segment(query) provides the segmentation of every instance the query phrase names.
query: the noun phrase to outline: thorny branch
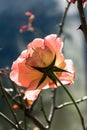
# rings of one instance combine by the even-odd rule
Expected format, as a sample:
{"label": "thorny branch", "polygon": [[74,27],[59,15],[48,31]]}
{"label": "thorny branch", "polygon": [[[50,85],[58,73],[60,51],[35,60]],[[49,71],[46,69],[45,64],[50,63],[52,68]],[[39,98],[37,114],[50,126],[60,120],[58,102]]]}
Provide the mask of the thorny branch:
{"label": "thorny branch", "polygon": [[85,39],[87,45],[87,26],[85,18],[85,14],[84,13],[82,0],[77,0],[78,8],[80,19],[82,27],[83,32]]}

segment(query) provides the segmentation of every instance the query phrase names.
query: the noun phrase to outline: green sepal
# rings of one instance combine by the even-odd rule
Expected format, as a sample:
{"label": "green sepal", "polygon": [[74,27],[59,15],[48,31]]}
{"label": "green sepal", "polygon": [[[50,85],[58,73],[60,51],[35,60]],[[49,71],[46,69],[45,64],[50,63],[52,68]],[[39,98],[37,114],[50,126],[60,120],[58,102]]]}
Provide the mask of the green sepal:
{"label": "green sepal", "polygon": [[56,58],[56,54],[52,62],[49,66],[45,67],[40,67],[30,66],[33,68],[41,72],[42,74],[43,72],[43,75],[38,84],[36,88],[36,89],[44,82],[47,77],[47,76],[53,81],[56,86],[58,81],[60,84],[60,81],[59,80],[53,72],[64,72],[71,73],[72,75],[72,73],[66,70],[59,68],[53,65],[55,65]]}
{"label": "green sepal", "polygon": [[44,82],[47,76],[47,74],[45,72],[42,77],[37,86],[36,89]]}
{"label": "green sepal", "polygon": [[71,73],[72,75],[72,73],[66,70],[59,68],[55,66],[53,66],[53,72],[64,72]]}

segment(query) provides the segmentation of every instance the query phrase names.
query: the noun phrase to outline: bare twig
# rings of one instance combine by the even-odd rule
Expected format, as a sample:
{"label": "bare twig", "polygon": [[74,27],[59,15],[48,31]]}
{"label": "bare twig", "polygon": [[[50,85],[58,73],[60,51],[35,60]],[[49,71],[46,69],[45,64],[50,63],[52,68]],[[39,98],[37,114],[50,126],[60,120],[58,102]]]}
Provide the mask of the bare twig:
{"label": "bare twig", "polygon": [[50,112],[48,120],[49,121],[48,124],[48,130],[50,130],[51,125],[55,112],[55,103],[56,93],[56,89],[52,89],[52,103]]}
{"label": "bare twig", "polygon": [[17,126],[18,126],[18,130],[22,130],[19,124],[16,116],[10,104],[7,96],[5,90],[4,92],[3,86],[0,80],[0,88],[3,95],[4,96],[7,103],[11,112],[13,116]]}
{"label": "bare twig", "polygon": [[[62,104],[55,107],[55,109],[57,109],[58,110],[70,105],[73,105],[73,102],[66,102]],[[82,97],[82,98],[75,101],[78,105],[80,103],[87,100],[87,96],[86,96]]]}
{"label": "bare twig", "polygon": [[83,31],[83,32],[85,39],[87,45],[87,27],[84,13],[83,7],[82,0],[77,0],[78,9],[81,23]]}
{"label": "bare twig", "polygon": [[15,123],[12,121],[6,116],[2,113],[0,111],[0,116],[4,119],[16,129],[18,129],[18,128],[17,124],[16,126]]}
{"label": "bare twig", "polygon": [[62,36],[60,35],[62,34],[65,21],[67,14],[69,8],[71,4],[71,2],[68,2],[67,7],[66,6],[65,11],[60,24],[59,23],[60,30],[59,28],[58,36]]}
{"label": "bare twig", "polygon": [[47,130],[47,129],[43,124],[36,116],[31,113],[30,113],[28,109],[26,109],[26,113],[25,113],[28,118],[32,119],[32,120],[35,124],[37,127],[38,125],[38,129],[39,128],[42,130]]}
{"label": "bare twig", "polygon": [[45,111],[44,108],[42,96],[40,96],[41,102],[41,111],[42,111],[46,121],[48,122],[48,119]]}

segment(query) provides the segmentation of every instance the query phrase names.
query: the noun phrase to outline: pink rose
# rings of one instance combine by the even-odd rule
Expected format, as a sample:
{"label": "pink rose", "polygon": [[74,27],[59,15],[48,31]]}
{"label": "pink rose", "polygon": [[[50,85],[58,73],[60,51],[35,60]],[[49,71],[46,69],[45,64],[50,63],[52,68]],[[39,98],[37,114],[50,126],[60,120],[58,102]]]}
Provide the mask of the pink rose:
{"label": "pink rose", "polygon": [[[31,43],[28,44],[27,49],[23,51],[17,59],[18,60],[14,61],[12,66],[10,76],[11,80],[15,82],[17,85],[22,86],[28,89],[26,90],[33,92],[34,90],[38,93],[36,94],[38,95],[41,90],[41,89],[52,88],[56,88],[61,85],[58,82],[58,80],[56,84],[55,84],[52,79],[47,76],[39,86],[38,85],[38,84],[42,78],[44,74],[33,67],[38,67],[42,68],[42,70],[50,65],[53,61],[55,57],[56,57],[54,65],[56,67],[70,72],[53,72],[58,79],[65,85],[71,85],[74,81],[75,70],[73,64],[71,60],[65,60],[63,55],[62,53],[63,41],[61,40],[62,39],[56,36],[58,35],[52,34],[47,36],[43,39],[39,38],[34,39]],[[32,97],[32,100],[34,100],[37,98],[37,95],[35,99],[35,96],[34,99]],[[37,87],[38,87],[38,91],[36,91]],[[34,95],[34,93],[32,94]]]}

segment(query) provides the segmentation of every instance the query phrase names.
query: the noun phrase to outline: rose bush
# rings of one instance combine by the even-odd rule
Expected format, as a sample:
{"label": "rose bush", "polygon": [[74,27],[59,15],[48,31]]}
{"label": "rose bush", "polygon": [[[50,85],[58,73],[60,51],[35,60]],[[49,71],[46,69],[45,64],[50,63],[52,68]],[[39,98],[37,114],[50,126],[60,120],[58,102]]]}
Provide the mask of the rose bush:
{"label": "rose bush", "polygon": [[[45,74],[47,76],[42,80],[41,84],[40,82],[44,74],[44,73],[48,73],[46,72],[41,71],[37,70],[40,68],[42,70],[45,68],[49,67],[52,63],[54,61],[53,67],[61,69],[63,71],[54,71],[53,74],[65,85],[70,85],[74,82],[75,70],[72,61],[69,59],[65,60],[62,52],[63,44],[63,42],[61,38],[57,37],[57,35],[56,34],[52,34],[47,36],[43,39],[39,38],[34,39],[31,43],[28,44],[27,49],[23,51],[17,59],[18,60],[14,61],[12,66],[10,76],[11,80],[15,82],[17,85],[22,86],[26,88],[28,92],[25,92],[25,97],[29,99],[27,96],[28,95],[32,92],[32,91],[36,91],[35,93],[37,96],[41,90],[41,89],[52,88],[56,88],[61,85],[59,84],[57,80],[56,83],[49,77],[53,77],[51,76],[50,75],[50,71],[53,71],[51,66],[51,69],[49,69],[49,75]],[[34,100],[38,97],[33,95],[35,94],[33,93],[34,94],[30,94],[31,95],[30,100]],[[54,60],[55,58],[55,62]],[[37,69],[35,68],[39,68]]]}

